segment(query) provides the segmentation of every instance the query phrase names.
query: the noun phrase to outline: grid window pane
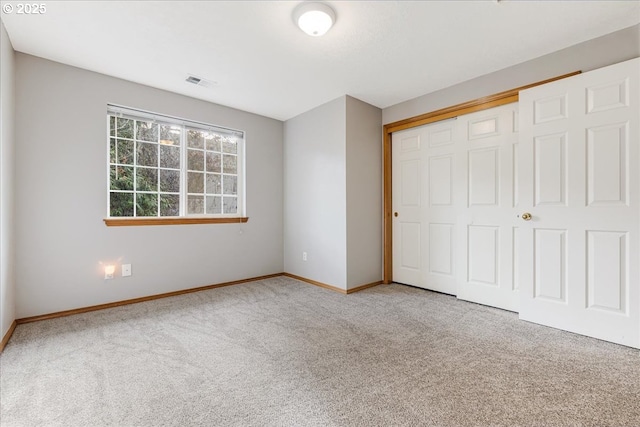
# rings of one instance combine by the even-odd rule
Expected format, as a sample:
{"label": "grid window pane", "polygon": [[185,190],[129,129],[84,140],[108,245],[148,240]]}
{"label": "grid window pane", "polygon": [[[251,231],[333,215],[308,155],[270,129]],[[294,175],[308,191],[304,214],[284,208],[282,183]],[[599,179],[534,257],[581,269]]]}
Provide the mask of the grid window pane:
{"label": "grid window pane", "polygon": [[206,199],[206,213],[209,214],[220,214],[222,211],[222,197],[218,196],[207,196]]}
{"label": "grid window pane", "polygon": [[223,129],[218,132],[214,126],[200,129],[198,124],[186,125],[185,121],[169,118],[164,122],[155,115],[151,118],[145,113],[118,107],[110,107],[108,120],[109,206],[109,217],[146,217],[196,215],[235,215],[243,209],[237,205],[242,199],[238,192],[242,180],[239,174],[243,169],[241,154],[244,140]]}
{"label": "grid window pane", "polygon": [[158,124],[150,122],[146,122],[136,121],[136,139],[138,140],[156,142],[158,141]]}
{"label": "grid window pane", "polygon": [[206,170],[210,172],[221,173],[221,154],[217,153],[207,152],[206,155]]}
{"label": "grid window pane", "polygon": [[134,158],[134,142],[127,140],[117,140],[116,157],[116,161],[113,163],[124,164],[133,164]]}
{"label": "grid window pane", "polygon": [[237,141],[224,138],[222,146],[223,146],[223,152],[226,153],[236,154],[237,152]]}
{"label": "grid window pane", "polygon": [[188,170],[199,171],[204,171],[204,151],[194,150],[188,150],[188,164],[187,166]]}
{"label": "grid window pane", "polygon": [[130,191],[133,190],[134,184],[134,167],[110,165],[110,190],[126,190]]}
{"label": "grid window pane", "polygon": [[212,151],[220,152],[221,150],[221,140],[219,135],[209,133],[205,135],[206,147],[207,150]]}
{"label": "grid window pane", "polygon": [[235,197],[224,197],[223,200],[223,213],[226,214],[233,214],[237,213],[237,198]]}
{"label": "grid window pane", "polygon": [[200,131],[190,129],[187,132],[187,141],[188,147],[193,148],[197,148],[201,149],[204,148],[204,133]]}
{"label": "grid window pane", "polygon": [[165,168],[180,169],[180,146],[174,146],[160,145],[160,167]]}
{"label": "grid window pane", "polygon": [[179,216],[180,196],[176,194],[160,194],[160,216]]}
{"label": "grid window pane", "polygon": [[160,169],[160,192],[169,192],[178,193],[180,190],[180,171],[176,170],[170,170]]}
{"label": "grid window pane", "polygon": [[151,143],[139,143],[138,142],[136,164],[142,166],[157,167],[158,163],[158,145]]}
{"label": "grid window pane", "polygon": [[221,194],[222,182],[221,175],[217,174],[206,174],[206,194]]}
{"label": "grid window pane", "polygon": [[188,193],[195,193],[204,194],[204,173],[192,172],[188,172],[187,178],[188,184]]}
{"label": "grid window pane", "polygon": [[123,138],[133,139],[134,121],[130,119],[116,118],[116,136]]}
{"label": "grid window pane", "polygon": [[180,126],[172,125],[160,125],[160,144],[166,145],[170,145],[179,146],[180,144],[182,131]]}
{"label": "grid window pane", "polygon": [[187,201],[187,209],[189,214],[204,214],[204,196],[197,196],[189,195]]}
{"label": "grid window pane", "polygon": [[111,138],[110,141],[109,151],[110,153],[110,164],[112,164],[116,163],[117,156],[117,152],[116,147],[117,147],[116,142],[117,140],[115,138]]}
{"label": "grid window pane", "polygon": [[224,155],[223,158],[223,172],[226,174],[236,174],[237,172],[237,156],[233,155]]}
{"label": "grid window pane", "polygon": [[236,176],[228,175],[223,175],[223,184],[224,194],[227,195],[236,195],[237,193],[237,178]]}
{"label": "grid window pane", "polygon": [[136,170],[136,191],[151,191],[158,192],[158,170],[151,168],[145,168],[138,167]]}
{"label": "grid window pane", "polygon": [[140,193],[136,193],[136,216],[158,216],[158,194]]}
{"label": "grid window pane", "polygon": [[130,193],[110,192],[110,210],[109,215],[113,217],[130,217],[134,215],[134,193]]}

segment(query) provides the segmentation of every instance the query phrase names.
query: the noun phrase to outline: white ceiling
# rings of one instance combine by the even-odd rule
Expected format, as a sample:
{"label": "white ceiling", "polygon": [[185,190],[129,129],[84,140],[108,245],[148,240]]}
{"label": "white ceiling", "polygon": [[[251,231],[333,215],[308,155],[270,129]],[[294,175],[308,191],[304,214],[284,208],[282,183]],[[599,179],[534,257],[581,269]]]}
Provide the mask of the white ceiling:
{"label": "white ceiling", "polygon": [[[292,11],[300,1],[46,1],[46,12],[40,15],[1,14],[15,50],[59,62],[278,119],[285,120],[345,94],[382,108],[510,66],[636,24],[640,21],[640,1],[558,1],[486,0],[450,1],[327,1],[337,13],[337,24],[322,38],[309,37],[292,24]],[[195,86],[184,81],[189,73],[218,83],[210,87]]]}

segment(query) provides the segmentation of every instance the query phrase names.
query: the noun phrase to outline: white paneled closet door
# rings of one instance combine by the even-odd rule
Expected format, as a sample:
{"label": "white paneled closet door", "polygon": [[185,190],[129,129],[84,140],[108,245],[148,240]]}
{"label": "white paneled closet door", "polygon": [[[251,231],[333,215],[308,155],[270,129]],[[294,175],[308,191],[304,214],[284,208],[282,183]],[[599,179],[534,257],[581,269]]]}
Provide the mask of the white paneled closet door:
{"label": "white paneled closet door", "polygon": [[394,133],[392,150],[393,214],[393,280],[397,282],[455,295],[457,291],[456,284],[456,220],[461,202],[461,193],[456,192],[456,154],[459,130],[454,119]]}
{"label": "white paneled closet door", "polygon": [[519,221],[519,277],[521,297],[520,318],[526,320],[638,348],[640,344],[640,273],[639,269],[640,177],[639,123],[640,79],[640,59],[635,59],[520,92],[519,196],[521,213],[530,213],[532,219]]}
{"label": "white paneled closet door", "polygon": [[393,277],[394,281],[454,295],[466,300],[514,311],[518,310],[519,298],[514,279],[515,274],[513,244],[518,224],[514,181],[517,177],[514,165],[517,143],[517,104],[510,104],[393,134],[392,170],[393,194]]}
{"label": "white paneled closet door", "polygon": [[517,237],[517,193],[516,189],[517,171],[514,162],[518,154],[517,107],[514,103],[458,117],[458,125],[461,129],[457,155],[460,174],[458,189],[464,197],[458,211],[458,275],[457,298],[518,312],[519,296],[515,274],[517,270],[514,255],[514,241]]}
{"label": "white paneled closet door", "polygon": [[424,228],[422,223],[423,211],[423,165],[421,148],[423,143],[420,129],[411,129],[393,134],[392,159],[392,207],[394,212],[393,225],[393,280],[400,283],[423,287],[424,252],[423,235]]}

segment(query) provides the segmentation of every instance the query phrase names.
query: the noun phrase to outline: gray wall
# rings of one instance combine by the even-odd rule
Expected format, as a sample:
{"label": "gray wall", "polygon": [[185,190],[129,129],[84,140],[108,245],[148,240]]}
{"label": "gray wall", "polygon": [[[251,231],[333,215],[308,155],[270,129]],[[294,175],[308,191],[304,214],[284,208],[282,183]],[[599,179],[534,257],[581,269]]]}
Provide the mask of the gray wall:
{"label": "gray wall", "polygon": [[[285,124],[285,272],[325,283],[345,290],[380,280],[382,276],[382,187],[381,110],[349,96],[342,97],[288,120]],[[308,261],[302,261],[302,252],[308,252]]]}
{"label": "gray wall", "polygon": [[[346,290],[346,181],[345,172],[346,110],[345,97],[341,97],[286,121],[284,127],[285,208],[284,229],[284,268],[286,272],[341,288]],[[302,260],[302,252],[307,252],[308,258],[306,262]]]}
{"label": "gray wall", "polygon": [[14,216],[14,100],[14,52],[4,26],[0,20],[0,341],[7,332],[15,318],[14,245],[14,230],[13,226]]}
{"label": "gray wall", "polygon": [[380,109],[347,95],[346,100],[346,180],[347,190],[346,194],[347,206],[347,289],[382,280],[382,220],[383,216],[382,195],[382,113]]}
{"label": "gray wall", "polygon": [[[18,53],[16,57],[16,217],[16,298],[18,318],[270,274],[283,272],[283,126],[282,122]],[[135,227],[106,227],[102,220],[106,215],[107,172],[106,103],[113,103],[238,129],[246,131],[246,178],[248,223]],[[105,282],[100,263],[132,263],[133,276],[126,278],[118,277]]]}
{"label": "gray wall", "polygon": [[383,123],[387,124],[464,102],[579,70],[585,72],[640,56],[640,24],[633,26],[541,57],[434,92],[383,109]]}

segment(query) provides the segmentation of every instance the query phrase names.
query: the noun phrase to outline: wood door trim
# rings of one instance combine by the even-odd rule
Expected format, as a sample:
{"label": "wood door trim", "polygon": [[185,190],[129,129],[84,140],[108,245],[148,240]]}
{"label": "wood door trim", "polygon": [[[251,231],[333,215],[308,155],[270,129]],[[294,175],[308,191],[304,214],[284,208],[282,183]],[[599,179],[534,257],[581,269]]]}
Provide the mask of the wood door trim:
{"label": "wood door trim", "polygon": [[518,101],[520,91],[537,86],[580,74],[581,70],[569,73],[516,88],[466,102],[405,119],[383,125],[383,218],[384,222],[383,226],[384,240],[383,283],[388,284],[392,282],[393,257],[392,236],[392,133],[467,114],[488,109]]}

